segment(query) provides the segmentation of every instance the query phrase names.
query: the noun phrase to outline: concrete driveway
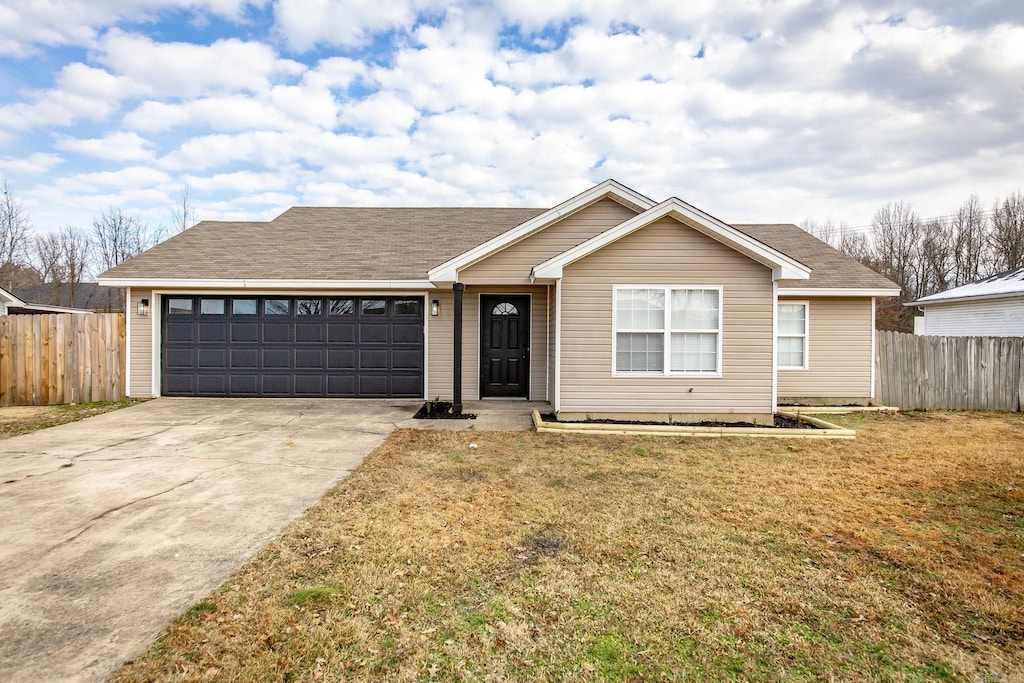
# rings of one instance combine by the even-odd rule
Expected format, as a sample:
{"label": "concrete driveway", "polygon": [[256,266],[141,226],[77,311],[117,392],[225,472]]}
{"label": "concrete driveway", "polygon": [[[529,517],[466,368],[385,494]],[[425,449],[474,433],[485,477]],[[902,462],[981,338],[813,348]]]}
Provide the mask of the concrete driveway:
{"label": "concrete driveway", "polygon": [[207,594],[354,468],[402,421],[410,417],[421,402],[276,399],[160,399],[78,422],[0,441],[0,681],[103,680],[124,661],[138,655],[172,619]]}

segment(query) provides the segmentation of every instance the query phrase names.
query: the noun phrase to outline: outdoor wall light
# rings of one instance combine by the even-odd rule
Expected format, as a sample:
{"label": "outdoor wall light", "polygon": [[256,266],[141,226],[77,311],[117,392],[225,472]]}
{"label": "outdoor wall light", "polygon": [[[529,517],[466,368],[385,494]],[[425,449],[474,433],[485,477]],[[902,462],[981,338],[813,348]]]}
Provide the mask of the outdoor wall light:
{"label": "outdoor wall light", "polygon": [[148,316],[149,312],[149,300],[144,298],[139,301],[137,312],[139,316]]}
{"label": "outdoor wall light", "polygon": [[432,299],[430,307],[430,316],[434,317],[438,316],[440,312],[440,303],[438,299]]}

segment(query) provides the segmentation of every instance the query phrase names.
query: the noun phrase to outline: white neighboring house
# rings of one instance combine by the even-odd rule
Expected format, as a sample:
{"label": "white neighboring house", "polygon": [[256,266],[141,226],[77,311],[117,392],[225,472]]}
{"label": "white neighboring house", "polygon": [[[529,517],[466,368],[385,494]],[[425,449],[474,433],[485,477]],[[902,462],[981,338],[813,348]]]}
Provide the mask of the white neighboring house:
{"label": "white neighboring house", "polygon": [[925,315],[915,318],[915,335],[1024,337],[1024,266],[911,302],[905,305],[919,307]]}
{"label": "white neighboring house", "polygon": [[8,291],[0,287],[0,316],[11,314],[36,313],[91,313],[92,311],[82,309],[38,304],[31,303],[24,301]]}

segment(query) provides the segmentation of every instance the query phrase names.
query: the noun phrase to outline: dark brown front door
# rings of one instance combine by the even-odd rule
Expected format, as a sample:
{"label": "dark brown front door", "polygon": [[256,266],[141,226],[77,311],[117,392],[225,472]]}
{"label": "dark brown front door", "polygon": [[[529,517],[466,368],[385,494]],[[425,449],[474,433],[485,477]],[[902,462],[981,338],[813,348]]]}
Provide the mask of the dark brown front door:
{"label": "dark brown front door", "polygon": [[529,319],[530,298],[526,296],[481,295],[481,397],[528,397],[529,387]]}

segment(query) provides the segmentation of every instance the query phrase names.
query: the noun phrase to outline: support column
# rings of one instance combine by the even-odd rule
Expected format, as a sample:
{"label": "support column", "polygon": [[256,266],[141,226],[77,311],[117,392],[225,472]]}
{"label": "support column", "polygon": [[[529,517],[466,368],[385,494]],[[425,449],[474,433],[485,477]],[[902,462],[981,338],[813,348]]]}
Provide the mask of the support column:
{"label": "support column", "polygon": [[453,364],[453,402],[452,411],[456,414],[461,414],[463,409],[462,398],[462,354],[463,332],[463,296],[465,287],[464,283],[455,283],[453,287],[454,295],[453,347],[454,353]]}

